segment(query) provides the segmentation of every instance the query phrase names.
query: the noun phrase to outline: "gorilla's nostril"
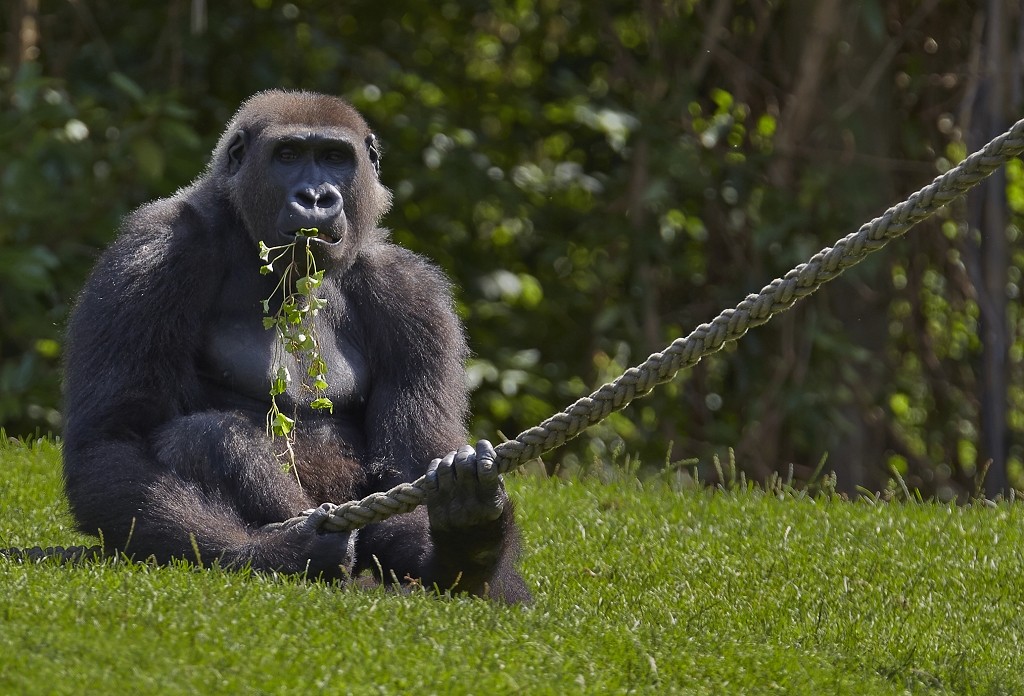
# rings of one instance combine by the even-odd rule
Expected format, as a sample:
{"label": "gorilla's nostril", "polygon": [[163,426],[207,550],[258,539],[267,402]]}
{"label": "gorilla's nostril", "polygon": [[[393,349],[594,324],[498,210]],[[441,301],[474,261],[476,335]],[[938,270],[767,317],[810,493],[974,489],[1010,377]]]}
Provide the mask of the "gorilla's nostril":
{"label": "gorilla's nostril", "polygon": [[342,199],[340,192],[337,188],[329,184],[325,184],[318,186],[307,186],[295,189],[291,198],[292,202],[309,211],[324,212],[340,207]]}
{"label": "gorilla's nostril", "polygon": [[311,208],[316,206],[319,197],[315,191],[311,189],[306,189],[302,190],[296,191],[295,196],[296,201],[302,205]]}
{"label": "gorilla's nostril", "polygon": [[317,198],[317,207],[323,209],[331,209],[337,207],[341,201],[341,196],[337,188],[329,184],[324,184],[316,188]]}

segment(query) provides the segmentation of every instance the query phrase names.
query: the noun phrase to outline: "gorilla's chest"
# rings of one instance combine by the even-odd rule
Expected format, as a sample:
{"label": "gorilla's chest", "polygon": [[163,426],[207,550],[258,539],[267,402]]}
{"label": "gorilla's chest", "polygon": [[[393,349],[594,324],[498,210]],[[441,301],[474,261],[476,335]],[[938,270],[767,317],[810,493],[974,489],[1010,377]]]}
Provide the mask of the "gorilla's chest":
{"label": "gorilla's chest", "polygon": [[[290,378],[286,393],[276,398],[283,411],[291,411],[292,404],[307,405],[315,396],[311,385],[313,380],[307,376],[309,361],[305,358],[298,359],[283,349],[275,331],[263,329],[260,308],[228,308],[221,311],[208,328],[201,361],[205,375],[226,396],[238,396],[268,402],[271,382],[279,367],[285,367]],[[335,405],[335,413],[361,407],[365,402],[368,392],[369,378],[367,364],[362,355],[332,321],[319,321],[316,332],[322,357],[326,365],[327,395]]]}

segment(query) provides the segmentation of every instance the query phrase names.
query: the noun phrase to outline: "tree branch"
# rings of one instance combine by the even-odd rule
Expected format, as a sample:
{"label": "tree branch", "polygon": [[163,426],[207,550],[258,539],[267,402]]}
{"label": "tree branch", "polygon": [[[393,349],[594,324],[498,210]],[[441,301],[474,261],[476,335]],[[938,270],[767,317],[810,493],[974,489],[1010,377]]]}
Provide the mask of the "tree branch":
{"label": "tree branch", "polygon": [[874,63],[854,95],[836,110],[835,118],[840,121],[846,118],[870,96],[882,75],[904,43],[910,31],[917,28],[938,4],[938,0],[926,0],[918,10],[906,21],[900,34],[896,37],[892,37]]}
{"label": "tree branch", "polygon": [[812,20],[810,32],[801,57],[796,87],[784,106],[776,138],[776,148],[780,155],[773,163],[768,176],[775,187],[788,188],[792,174],[791,152],[799,137],[806,129],[810,119],[821,80],[824,62],[829,42],[838,27],[840,16],[840,0],[819,0]]}
{"label": "tree branch", "polygon": [[691,82],[696,85],[702,80],[710,64],[713,49],[717,43],[719,35],[732,8],[732,0],[716,0],[711,16],[705,29],[701,47],[696,60],[690,71]]}

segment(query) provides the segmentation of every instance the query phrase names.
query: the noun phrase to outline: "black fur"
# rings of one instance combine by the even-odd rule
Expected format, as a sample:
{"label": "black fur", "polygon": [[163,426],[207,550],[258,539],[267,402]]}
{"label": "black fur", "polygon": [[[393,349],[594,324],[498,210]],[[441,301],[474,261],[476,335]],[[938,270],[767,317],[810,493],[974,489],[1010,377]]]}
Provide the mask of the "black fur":
{"label": "black fur", "polygon": [[[445,276],[426,260],[389,242],[378,222],[391,203],[388,191],[379,183],[377,144],[360,114],[340,99],[311,93],[271,91],[258,94],[242,106],[220,140],[207,171],[190,186],[133,212],[85,285],[69,325],[65,388],[67,421],[64,446],[65,489],[79,528],[138,558],[200,558],[201,562],[341,579],[369,568],[384,582],[417,580],[428,586],[525,601],[530,595],[513,566],[517,540],[511,505],[499,483],[476,482],[474,458],[440,461],[440,472],[458,472],[459,490],[443,483],[428,495],[428,507],[352,533],[319,533],[302,527],[285,531],[265,527],[325,502],[341,502],[417,478],[438,458],[464,444],[467,401],[462,368],[467,349]],[[325,233],[309,242],[326,273],[320,295],[329,301],[317,320],[334,414],[308,409],[309,396],[296,381],[277,399],[283,413],[297,415],[294,448],[298,477],[282,470],[283,439],[268,437],[265,425],[275,334],[263,329],[261,301],[270,296],[278,277],[259,275],[258,240],[277,246],[307,217]],[[344,200],[339,210],[315,203],[320,194]],[[289,362],[293,376],[306,371]]]}

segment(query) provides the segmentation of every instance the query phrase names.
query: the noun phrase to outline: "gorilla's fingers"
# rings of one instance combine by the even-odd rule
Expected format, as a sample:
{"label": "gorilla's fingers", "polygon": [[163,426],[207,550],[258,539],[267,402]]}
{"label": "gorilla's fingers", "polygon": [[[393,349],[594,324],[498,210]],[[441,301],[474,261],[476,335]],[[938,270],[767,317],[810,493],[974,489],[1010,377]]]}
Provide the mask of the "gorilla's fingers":
{"label": "gorilla's fingers", "polygon": [[456,454],[453,464],[456,480],[459,489],[465,493],[469,493],[477,486],[475,451],[470,445],[463,445]]}
{"label": "gorilla's fingers", "polygon": [[439,491],[450,491],[454,485],[455,476],[452,465],[456,452],[450,452],[441,459],[436,472]]}
{"label": "gorilla's fingers", "polygon": [[490,441],[486,439],[479,439],[476,446],[477,458],[487,458],[492,460],[496,460],[496,452]]}
{"label": "gorilla's fingers", "polygon": [[427,492],[437,492],[439,487],[438,476],[438,469],[441,459],[439,458],[435,458],[430,463],[425,475],[425,484]]}
{"label": "gorilla's fingers", "polygon": [[297,529],[300,533],[316,533],[330,516],[331,504],[325,503],[319,507],[312,509],[306,519]]}
{"label": "gorilla's fingers", "polygon": [[489,459],[478,459],[477,470],[477,475],[480,483],[490,487],[495,486],[499,480],[499,476],[497,467],[494,461]]}
{"label": "gorilla's fingers", "polygon": [[477,476],[481,483],[488,484],[492,484],[498,479],[498,470],[495,462],[496,458],[496,452],[491,444],[488,440],[482,439],[478,441],[476,448],[477,458]]}

